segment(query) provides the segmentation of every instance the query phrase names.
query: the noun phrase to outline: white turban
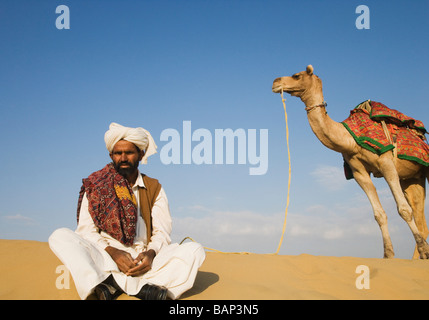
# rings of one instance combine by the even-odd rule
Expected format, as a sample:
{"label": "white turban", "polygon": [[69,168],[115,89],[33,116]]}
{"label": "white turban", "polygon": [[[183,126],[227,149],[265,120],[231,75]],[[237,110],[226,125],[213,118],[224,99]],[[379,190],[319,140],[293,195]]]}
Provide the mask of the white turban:
{"label": "white turban", "polygon": [[125,127],[116,123],[111,123],[107,132],[106,132],[104,137],[107,149],[111,153],[116,143],[120,140],[125,140],[130,142],[136,145],[140,150],[144,150],[145,154],[142,159],[141,163],[146,164],[148,157],[156,153],[157,146],[150,133],[146,130],[142,128],[133,128]]}

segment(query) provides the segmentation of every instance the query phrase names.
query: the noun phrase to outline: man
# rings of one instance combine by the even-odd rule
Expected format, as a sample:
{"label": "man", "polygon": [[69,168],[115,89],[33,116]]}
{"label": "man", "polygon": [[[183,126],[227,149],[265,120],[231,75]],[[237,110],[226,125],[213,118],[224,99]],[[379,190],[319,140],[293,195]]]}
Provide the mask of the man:
{"label": "man", "polygon": [[147,163],[147,158],[156,152],[156,145],[150,133],[142,128],[129,128],[112,122],[105,136],[105,142],[112,161],[102,169],[91,174],[83,183],[79,196],[77,217],[78,225],[75,231],[65,228],[58,229],[49,237],[49,244],[51,249],[70,271],[81,299],[85,299],[94,292],[98,298],[106,300],[115,298],[123,292],[141,299],[176,299],[184,292],[192,287],[198,270],[205,258],[205,252],[200,244],[193,242],[182,244],[170,244],[171,220],[167,198],[164,190],[157,180],[141,174],[138,169],[139,162]]}

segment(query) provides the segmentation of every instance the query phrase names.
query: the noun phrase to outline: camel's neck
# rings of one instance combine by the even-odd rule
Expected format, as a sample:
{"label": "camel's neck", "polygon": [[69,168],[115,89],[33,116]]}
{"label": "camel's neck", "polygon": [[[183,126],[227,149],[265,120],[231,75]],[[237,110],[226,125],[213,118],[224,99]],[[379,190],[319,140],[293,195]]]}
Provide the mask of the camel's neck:
{"label": "camel's neck", "polygon": [[[325,107],[316,107],[307,113],[309,123],[313,131],[319,140],[328,148],[341,153],[346,153],[352,150],[355,145],[355,141],[342,124],[335,121],[330,118],[327,113]],[[309,108],[320,105],[324,102],[323,94],[320,90],[320,93],[306,96],[304,94],[301,98],[307,108]]]}

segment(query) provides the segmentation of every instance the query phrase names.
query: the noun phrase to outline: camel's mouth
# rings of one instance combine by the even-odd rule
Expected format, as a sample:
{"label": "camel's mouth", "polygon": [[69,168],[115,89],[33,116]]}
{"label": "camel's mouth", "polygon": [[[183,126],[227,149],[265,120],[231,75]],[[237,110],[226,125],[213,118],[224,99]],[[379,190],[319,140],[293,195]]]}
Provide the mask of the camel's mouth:
{"label": "camel's mouth", "polygon": [[274,86],[273,84],[272,91],[275,93],[281,93],[279,92],[284,91],[281,85],[278,85]]}
{"label": "camel's mouth", "polygon": [[275,93],[279,93],[284,92],[291,95],[295,95],[300,94],[303,90],[286,89],[284,88],[280,85],[276,86],[274,86],[272,87],[272,91]]}
{"label": "camel's mouth", "polygon": [[300,93],[304,90],[289,88],[284,88],[282,84],[278,84],[274,83],[272,87],[272,91],[275,93],[279,93],[283,92],[287,93],[291,95],[295,95]]}

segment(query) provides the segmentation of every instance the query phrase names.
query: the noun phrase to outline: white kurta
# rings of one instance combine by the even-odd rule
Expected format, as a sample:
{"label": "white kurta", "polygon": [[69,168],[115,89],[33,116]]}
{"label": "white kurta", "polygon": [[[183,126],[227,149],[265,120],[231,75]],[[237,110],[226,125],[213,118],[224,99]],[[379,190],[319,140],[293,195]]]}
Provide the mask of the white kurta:
{"label": "white kurta", "polygon": [[[51,249],[70,271],[79,295],[82,299],[87,298],[93,291],[96,285],[103,281],[111,274],[124,292],[130,295],[134,295],[138,293],[145,283],[149,283],[166,287],[170,298],[175,299],[193,286],[198,270],[205,258],[205,253],[203,248],[199,243],[191,242],[180,245],[176,244],[170,244],[171,218],[167,197],[162,187],[152,209],[152,234],[151,241],[147,244],[146,227],[140,213],[137,222],[136,235],[133,245],[127,247],[96,227],[88,210],[88,201],[85,194],[82,200],[78,226],[75,231],[65,228],[58,229],[49,237],[49,244]],[[153,249],[156,253],[151,270],[141,276],[135,277],[127,276],[119,270],[115,262],[105,250],[108,245],[130,253],[133,258],[143,251]],[[138,187],[145,187],[140,173],[136,182],[132,189],[138,203],[138,212],[140,212]]]}

